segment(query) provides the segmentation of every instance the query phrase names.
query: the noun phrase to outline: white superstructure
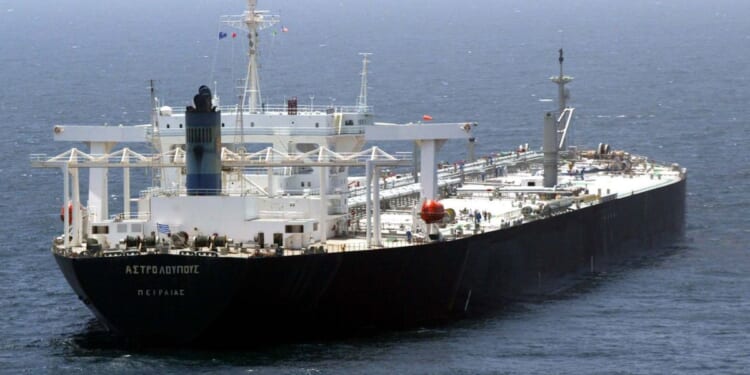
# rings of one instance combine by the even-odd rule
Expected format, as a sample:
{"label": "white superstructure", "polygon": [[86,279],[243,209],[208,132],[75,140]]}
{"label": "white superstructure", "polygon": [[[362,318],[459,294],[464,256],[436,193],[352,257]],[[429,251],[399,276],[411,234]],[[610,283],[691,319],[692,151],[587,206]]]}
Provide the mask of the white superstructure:
{"label": "white superstructure", "polygon": [[[278,22],[278,17],[255,9],[256,0],[248,0],[248,9],[243,15],[223,17],[222,22],[247,32],[249,44],[247,78],[242,98],[237,105],[220,107],[222,141],[223,189],[218,197],[189,197],[185,195],[184,147],[185,143],[185,109],[169,107],[153,97],[152,124],[133,126],[102,127],[59,125],[54,127],[55,141],[83,141],[91,148],[89,153],[75,149],[48,160],[36,159],[39,166],[55,166],[65,169],[65,201],[71,201],[73,220],[65,220],[66,241],[75,246],[83,244],[86,238],[97,238],[108,247],[127,236],[147,237],[160,224],[169,226],[170,230],[199,234],[222,233],[245,243],[254,242],[262,247],[271,242],[293,248],[301,248],[345,233],[351,220],[347,202],[349,191],[349,167],[362,166],[369,172],[369,181],[383,169],[409,165],[408,155],[392,156],[376,148],[361,150],[366,141],[384,139],[419,140],[422,144],[423,196],[436,197],[435,152],[446,139],[470,138],[473,124],[402,124],[374,125],[371,107],[367,105],[367,68],[369,53],[363,53],[360,94],[355,106],[318,106],[302,104],[293,97],[281,105],[267,105],[262,101],[256,59],[260,30]],[[122,212],[112,215],[108,206],[108,168],[124,168]],[[131,196],[130,168],[153,168],[159,174],[159,185],[140,192],[138,198]],[[114,151],[115,144],[148,141],[158,153],[151,155],[138,154],[127,148]],[[79,193],[79,171],[90,167],[88,197],[85,208]],[[380,190],[376,186],[364,204],[369,208]],[[250,139],[255,144],[272,145],[251,151]],[[131,201],[135,202],[138,211],[131,213]],[[289,234],[278,238],[278,232]]]}

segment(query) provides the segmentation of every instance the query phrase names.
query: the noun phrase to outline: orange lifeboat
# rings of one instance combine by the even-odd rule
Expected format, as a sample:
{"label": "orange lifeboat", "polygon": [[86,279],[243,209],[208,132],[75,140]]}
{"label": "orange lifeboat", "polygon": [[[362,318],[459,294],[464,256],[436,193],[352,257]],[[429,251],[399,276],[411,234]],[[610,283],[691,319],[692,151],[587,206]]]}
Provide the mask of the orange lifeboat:
{"label": "orange lifeboat", "polygon": [[428,199],[422,205],[420,216],[425,222],[429,224],[437,222],[442,220],[445,214],[444,206],[439,202],[434,200]]}
{"label": "orange lifeboat", "polygon": [[[66,206],[68,206],[68,212],[69,224],[72,224],[73,218],[73,205],[74,204],[70,203]],[[65,206],[64,204],[61,208],[60,213],[60,220],[64,222],[65,212]]]}

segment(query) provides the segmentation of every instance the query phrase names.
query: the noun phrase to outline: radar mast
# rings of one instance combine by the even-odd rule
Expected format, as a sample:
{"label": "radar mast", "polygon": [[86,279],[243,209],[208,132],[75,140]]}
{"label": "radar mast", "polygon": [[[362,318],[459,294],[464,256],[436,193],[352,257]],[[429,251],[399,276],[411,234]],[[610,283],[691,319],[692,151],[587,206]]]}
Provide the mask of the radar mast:
{"label": "radar mast", "polygon": [[241,105],[247,102],[248,111],[252,113],[257,111],[261,106],[261,95],[258,74],[258,69],[257,56],[259,37],[259,31],[274,25],[278,23],[280,18],[278,15],[270,15],[268,11],[262,11],[256,10],[257,0],[248,0],[248,8],[242,15],[226,16],[222,17],[221,22],[231,27],[247,32],[248,40],[248,62],[244,89],[242,95]]}
{"label": "radar mast", "polygon": [[366,112],[367,110],[367,65],[369,61],[367,57],[373,54],[371,53],[364,52],[358,54],[363,56],[361,78],[361,83],[360,94],[358,98],[357,105],[359,112]]}
{"label": "radar mast", "polygon": [[569,98],[569,92],[565,87],[565,85],[573,80],[573,77],[564,75],[563,72],[563,64],[564,60],[562,47],[559,50],[559,75],[550,77],[550,80],[558,85],[558,100],[559,110],[555,125],[557,130],[558,149],[563,150],[567,148],[567,140],[568,132],[572,118],[574,108],[568,107],[567,102]]}
{"label": "radar mast", "polygon": [[558,95],[559,111],[560,115],[567,107],[567,100],[569,97],[569,92],[566,92],[565,85],[573,80],[573,77],[564,75],[563,72],[563,65],[564,59],[563,54],[563,50],[564,49],[560,48],[558,62],[559,60],[559,76],[554,76],[549,79],[558,85]]}

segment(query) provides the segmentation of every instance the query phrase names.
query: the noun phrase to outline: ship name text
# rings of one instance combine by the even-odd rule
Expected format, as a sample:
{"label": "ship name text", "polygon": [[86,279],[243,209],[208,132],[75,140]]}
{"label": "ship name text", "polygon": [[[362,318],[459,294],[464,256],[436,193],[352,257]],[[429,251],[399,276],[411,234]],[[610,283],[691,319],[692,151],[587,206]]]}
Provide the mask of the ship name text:
{"label": "ship name text", "polygon": [[182,275],[199,274],[199,265],[170,265],[166,266],[148,265],[125,265],[125,275]]}

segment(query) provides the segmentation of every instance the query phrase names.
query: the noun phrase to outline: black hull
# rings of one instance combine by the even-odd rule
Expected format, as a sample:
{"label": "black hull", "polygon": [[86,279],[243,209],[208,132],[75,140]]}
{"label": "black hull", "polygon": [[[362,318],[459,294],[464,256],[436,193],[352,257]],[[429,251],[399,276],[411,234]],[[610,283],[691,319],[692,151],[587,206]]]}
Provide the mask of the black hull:
{"label": "black hull", "polygon": [[627,257],[680,237],[684,232],[686,180],[654,190],[502,230],[452,241],[419,246],[355,252],[243,259],[157,255],[108,258],[71,258],[54,255],[70,285],[104,325],[119,335],[145,343],[248,343],[313,335],[348,333],[370,328],[400,328],[443,321],[471,312],[486,312],[519,298],[551,294],[567,286],[578,276],[593,270],[599,272]]}

